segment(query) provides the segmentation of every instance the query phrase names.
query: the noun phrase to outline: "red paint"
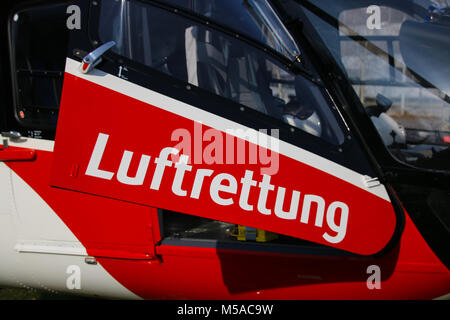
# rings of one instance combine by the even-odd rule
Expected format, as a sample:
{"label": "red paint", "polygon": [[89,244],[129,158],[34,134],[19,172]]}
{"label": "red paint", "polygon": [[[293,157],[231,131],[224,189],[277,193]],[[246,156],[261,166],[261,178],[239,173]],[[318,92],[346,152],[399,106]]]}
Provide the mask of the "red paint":
{"label": "red paint", "polygon": [[[400,244],[386,255],[377,259],[274,254],[201,248],[161,246],[157,248],[163,263],[159,265],[130,261],[117,262],[110,259],[100,259],[100,263],[117,279],[122,279],[122,283],[129,288],[137,288],[134,292],[145,298],[234,299],[428,299],[437,297],[448,293],[450,286],[450,273],[432,253],[418,233],[408,217],[405,232]],[[380,266],[382,273],[381,290],[369,290],[365,284],[369,275],[366,272],[368,266],[374,264]]]}
{"label": "red paint", "polygon": [[[450,292],[450,273],[430,249],[408,216],[399,244],[379,258],[300,255],[193,247],[155,246],[160,239],[157,210],[148,206],[91,194],[52,187],[49,180],[54,161],[52,152],[38,151],[34,162],[6,162],[8,166],[22,178],[56,213],[80,241],[90,255],[95,256],[101,265],[121,284],[142,298],[199,299],[431,299]],[[83,117],[83,121],[65,115],[58,129],[58,137],[71,138],[69,132],[61,132],[61,127],[68,125],[76,133],[93,131],[92,125],[100,118]],[[331,184],[337,197],[345,197],[349,191],[355,202],[364,202],[367,196],[348,186],[344,190],[340,190],[333,177],[327,177],[320,173],[311,173],[310,179],[316,174]],[[366,271],[369,265],[378,265],[381,269],[381,290],[369,290],[366,285],[368,275]],[[360,220],[359,227],[364,230],[370,228],[373,223],[377,226],[394,223],[387,208],[387,212],[377,210],[377,220]],[[77,136],[76,142],[69,145],[73,150],[73,155],[86,153],[82,147],[93,143],[85,136]],[[62,170],[61,174],[78,179],[86,164],[80,162],[80,170],[73,170],[72,163],[67,163],[67,171]],[[105,116],[111,120],[121,116],[111,109]],[[140,106],[138,102],[128,100],[127,108]],[[372,244],[381,247],[386,240],[373,240]],[[324,187],[313,180],[308,180],[315,188]],[[124,102],[120,96],[113,95],[118,102]],[[97,122],[102,125],[101,130],[114,128],[102,127],[108,123]],[[143,147],[137,143],[132,146],[138,150]],[[162,131],[158,137],[162,138],[167,132]],[[130,128],[125,121],[122,128]],[[95,93],[87,90],[88,97]],[[286,165],[290,165],[289,160],[284,159]],[[80,79],[75,82],[85,85]],[[99,93],[100,89],[96,87],[95,92]],[[207,207],[208,203],[198,204]]]}
{"label": "red paint", "polygon": [[3,148],[3,145],[0,150],[0,161],[33,161],[36,157],[36,150],[18,148],[10,146],[7,148]]}
{"label": "red paint", "polygon": [[[116,262],[110,259],[100,259],[101,264],[128,288],[136,288],[135,293],[146,298],[235,299],[428,299],[437,297],[448,293],[450,288],[450,273],[435,256],[426,244],[408,217],[406,217],[406,227],[399,245],[381,258],[377,259],[275,254],[201,248],[161,246],[157,252],[162,258],[162,264],[158,265],[129,261]],[[368,265],[378,265],[382,271],[381,278],[381,290],[369,290],[365,284],[369,275],[366,272]],[[133,273],[128,272],[133,269]]]}
{"label": "red paint", "polygon": [[[40,195],[65,223],[86,248],[89,255],[96,256],[101,265],[119,282],[134,293],[144,298],[199,299],[431,299],[450,292],[450,272],[439,260],[427,245],[407,215],[405,227],[399,244],[384,256],[376,259],[360,257],[355,258],[280,254],[225,250],[209,248],[162,246],[156,248],[156,253],[160,260],[131,260],[137,258],[151,258],[153,245],[160,237],[156,209],[112,199],[50,187],[48,182],[53,156],[50,152],[38,151],[36,162],[8,162],[8,166],[20,176]],[[369,290],[366,285],[368,266],[374,264],[380,266],[382,279],[381,290]]]}
{"label": "red paint", "polygon": [[[396,217],[391,203],[338,178],[283,155],[279,155],[279,171],[271,177],[271,185],[286,187],[285,207],[290,205],[292,190],[300,191],[301,197],[297,218],[293,220],[281,219],[274,214],[264,215],[257,211],[258,192],[251,193],[248,202],[254,206],[253,211],[245,211],[238,206],[239,190],[233,199],[233,205],[227,206],[219,205],[212,200],[209,194],[209,187],[212,177],[220,173],[229,173],[239,182],[247,170],[251,170],[255,173],[254,180],[261,181],[260,171],[261,165],[193,164],[192,173],[186,173],[183,184],[189,195],[197,169],[211,169],[215,171],[211,178],[205,178],[201,194],[199,199],[177,196],[170,190],[175,172],[174,168],[166,168],[159,191],[151,190],[149,186],[155,169],[154,159],[159,156],[161,150],[179,144],[171,140],[171,135],[174,130],[181,128],[188,130],[194,136],[194,123],[195,122],[66,73],[64,91],[55,147],[55,158],[51,181],[52,185],[64,188],[200,216],[212,219],[244,225],[284,234],[327,245],[364,255],[374,254],[382,250],[392,237],[396,224]],[[110,180],[85,175],[86,170],[99,134],[109,134],[109,139],[99,168],[116,173],[125,150],[134,151],[134,156],[130,170],[132,176],[136,173],[138,162],[142,154],[152,156],[144,184],[139,186],[132,186],[121,183],[114,177]],[[324,215],[322,228],[315,225],[315,213],[311,212],[308,223],[300,223],[301,204],[306,194],[318,195],[324,198],[327,207],[334,202],[343,202],[349,206],[349,219],[345,237],[340,243],[331,243],[324,239],[324,234],[335,236],[335,232],[330,229]],[[267,208],[275,208],[275,197],[273,192],[267,202]],[[79,166],[79,173],[74,179],[72,166]],[[339,210],[335,216],[339,217]]]}

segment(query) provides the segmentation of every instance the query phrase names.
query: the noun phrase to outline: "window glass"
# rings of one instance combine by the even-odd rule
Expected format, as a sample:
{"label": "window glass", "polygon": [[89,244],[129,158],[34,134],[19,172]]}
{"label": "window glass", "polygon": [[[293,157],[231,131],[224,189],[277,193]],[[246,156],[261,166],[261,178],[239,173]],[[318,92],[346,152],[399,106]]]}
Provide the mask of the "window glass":
{"label": "window glass", "polygon": [[267,45],[292,60],[301,53],[292,37],[279,19],[267,0],[193,0],[189,1],[183,0],[165,0],[168,2],[177,6],[183,7],[236,30],[237,31]]}
{"label": "window glass", "polygon": [[335,58],[339,66],[343,68],[385,144],[398,159],[416,166],[438,169],[450,169],[450,79],[450,10],[448,1],[410,1],[393,1],[388,5],[376,5],[377,1],[369,5],[364,1],[357,2],[335,1],[310,1],[306,13]]}
{"label": "window glass", "polygon": [[66,10],[67,4],[62,3],[43,6],[21,10],[13,14],[11,24],[12,62],[12,70],[14,81],[15,108],[17,116],[21,124],[30,129],[42,129],[55,130],[61,94],[68,37],[66,25]]}
{"label": "window glass", "polygon": [[293,74],[264,52],[237,39],[168,11],[144,3],[132,1],[127,2],[103,1],[101,5],[99,27],[100,41],[105,42],[114,40],[117,44],[112,50],[121,55],[151,67],[194,85],[278,119],[284,120],[289,124],[334,144],[343,143],[343,135],[330,109],[330,101],[323,90],[304,78]]}

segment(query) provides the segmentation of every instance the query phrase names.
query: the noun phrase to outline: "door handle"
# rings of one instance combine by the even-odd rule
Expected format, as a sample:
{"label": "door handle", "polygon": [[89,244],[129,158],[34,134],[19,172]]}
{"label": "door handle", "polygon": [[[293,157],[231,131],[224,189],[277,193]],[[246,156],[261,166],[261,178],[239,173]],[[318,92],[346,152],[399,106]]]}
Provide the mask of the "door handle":
{"label": "door handle", "polygon": [[10,147],[8,142],[8,138],[14,140],[20,139],[22,135],[18,132],[14,131],[8,132],[2,132],[1,135],[3,142],[0,146],[0,161],[31,161],[35,160],[36,156],[36,151],[33,149],[25,149],[14,147]]}
{"label": "door handle", "polygon": [[89,72],[91,70],[102,61],[102,60],[101,56],[108,50],[113,47],[116,43],[114,41],[110,41],[110,42],[105,43],[84,57],[82,62],[80,66],[80,71],[85,74]]}

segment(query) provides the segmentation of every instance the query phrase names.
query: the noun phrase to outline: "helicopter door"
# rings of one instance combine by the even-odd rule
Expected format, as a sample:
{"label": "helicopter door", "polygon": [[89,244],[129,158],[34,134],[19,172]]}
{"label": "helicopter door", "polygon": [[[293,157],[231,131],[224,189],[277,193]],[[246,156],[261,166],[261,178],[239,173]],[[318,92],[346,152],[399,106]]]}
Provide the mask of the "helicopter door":
{"label": "helicopter door", "polygon": [[[283,55],[242,33],[228,31],[214,21],[214,12],[203,23],[196,14],[185,11],[182,16],[172,6],[131,1],[114,2],[96,1],[86,11],[90,10],[89,37],[78,35],[72,38],[71,50],[67,60],[51,182],[53,186],[264,230],[310,241],[364,255],[371,255],[379,252],[389,244],[398,226],[398,219],[385,186],[378,180],[377,175],[366,155],[338,112],[333,98],[326,89],[311,77],[289,68]],[[257,30],[258,25],[253,13],[242,17]],[[309,73],[319,76],[311,64]],[[263,35],[267,27],[260,27]]]}

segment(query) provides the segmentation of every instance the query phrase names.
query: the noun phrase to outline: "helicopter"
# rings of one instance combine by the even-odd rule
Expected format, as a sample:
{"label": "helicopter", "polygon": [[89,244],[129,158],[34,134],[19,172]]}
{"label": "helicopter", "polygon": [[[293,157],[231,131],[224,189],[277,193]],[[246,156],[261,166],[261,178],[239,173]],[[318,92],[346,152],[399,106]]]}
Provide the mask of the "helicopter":
{"label": "helicopter", "polygon": [[450,76],[450,30],[448,1],[326,0],[119,0],[31,1],[5,1],[1,27],[0,184],[0,286],[35,288],[84,296],[121,299],[286,299],[422,299],[447,298],[450,291],[449,209],[450,205]]}

